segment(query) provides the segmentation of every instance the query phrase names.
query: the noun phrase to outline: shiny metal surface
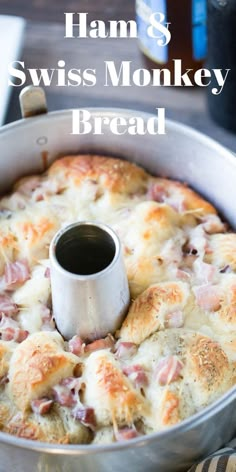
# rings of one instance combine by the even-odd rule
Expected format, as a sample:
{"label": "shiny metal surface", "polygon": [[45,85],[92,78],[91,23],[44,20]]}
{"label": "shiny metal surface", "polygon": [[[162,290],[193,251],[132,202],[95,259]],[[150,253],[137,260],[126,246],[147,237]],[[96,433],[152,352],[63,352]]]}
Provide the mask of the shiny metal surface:
{"label": "shiny metal surface", "polygon": [[68,226],[57,233],[51,243],[50,248],[51,280],[53,312],[57,327],[61,334],[68,340],[76,334],[84,340],[94,340],[105,336],[109,333],[114,333],[120,326],[128,308],[130,300],[129,288],[119,238],[107,225],[90,222],[80,222]]}
{"label": "shiny metal surface", "polygon": [[46,96],[44,90],[40,87],[26,86],[21,92],[19,96],[20,105],[22,117],[25,118],[41,114],[47,113],[47,105]]}
{"label": "shiny metal surface", "polygon": [[[4,193],[18,176],[43,170],[45,163],[43,156],[47,156],[48,165],[56,158],[65,154],[90,151],[110,155],[116,155],[138,163],[153,173],[179,179],[187,182],[212,202],[232,225],[236,229],[236,214],[235,210],[236,192],[236,162],[231,153],[211,139],[187,127],[170,121],[166,123],[167,134],[163,136],[114,136],[108,126],[104,126],[104,135],[98,136],[89,135],[71,136],[72,111],[67,110],[24,120],[4,127],[0,131],[0,187]],[[12,470],[16,472],[97,472],[123,472],[127,471],[142,472],[171,472],[184,471],[197,459],[215,450],[230,439],[236,431],[236,389],[234,388],[212,405],[178,425],[163,432],[132,440],[124,444],[114,444],[106,446],[71,446],[42,444],[17,438],[0,433],[0,471]],[[91,109],[92,117],[98,116],[105,117],[123,116],[128,119],[137,115],[137,112],[126,110]],[[138,113],[146,120],[150,115]]]}

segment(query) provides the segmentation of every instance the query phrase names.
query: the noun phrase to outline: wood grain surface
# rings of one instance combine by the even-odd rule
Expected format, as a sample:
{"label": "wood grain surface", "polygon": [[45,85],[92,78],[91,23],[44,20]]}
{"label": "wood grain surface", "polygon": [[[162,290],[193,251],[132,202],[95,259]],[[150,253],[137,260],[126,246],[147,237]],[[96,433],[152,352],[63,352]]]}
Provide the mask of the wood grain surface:
{"label": "wood grain surface", "polygon": [[96,19],[100,19],[105,21],[123,19],[128,20],[135,17],[135,0],[30,0],[0,0],[0,14],[13,14],[26,17],[26,19],[38,21],[49,21],[63,23],[64,19],[64,12],[88,12],[90,20]]}
{"label": "wood grain surface", "polygon": [[[130,108],[155,113],[157,107],[165,107],[167,117],[189,125],[209,135],[236,152],[236,135],[229,132],[217,126],[208,116],[205,90],[173,87],[157,87],[149,86],[141,88],[135,86],[129,87],[104,87],[104,61],[113,60],[118,66],[122,60],[132,61],[132,68],[136,69],[145,66],[136,39],[107,39],[103,40],[81,39],[64,39],[63,11],[90,11],[90,19],[129,19],[133,17],[134,1],[129,0],[111,1],[106,0],[86,1],[60,0],[56,1],[35,0],[31,3],[25,0],[0,0],[0,13],[19,14],[28,18],[25,34],[22,56],[26,68],[56,68],[58,60],[63,59],[66,63],[66,69],[75,68],[81,69],[92,68],[97,70],[97,84],[93,87],[57,87],[55,80],[51,86],[46,88],[49,110],[95,106],[104,106]],[[20,117],[18,99],[20,88],[14,87],[7,117],[7,123]]]}

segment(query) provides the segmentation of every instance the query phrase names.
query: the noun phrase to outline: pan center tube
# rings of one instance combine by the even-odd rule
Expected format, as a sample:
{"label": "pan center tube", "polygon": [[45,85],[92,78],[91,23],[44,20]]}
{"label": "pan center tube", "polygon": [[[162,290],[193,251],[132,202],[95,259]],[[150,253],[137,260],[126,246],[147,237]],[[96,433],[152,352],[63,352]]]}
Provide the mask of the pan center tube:
{"label": "pan center tube", "polygon": [[112,262],[116,253],[116,243],[110,234],[101,227],[90,224],[82,224],[84,225],[74,226],[63,233],[57,242],[56,251],[56,258],[61,267],[74,274],[81,275],[93,275],[106,269]]}
{"label": "pan center tube", "polygon": [[129,306],[130,297],[127,277],[124,264],[120,241],[115,232],[106,225],[86,221],[73,224],[59,231],[55,236],[50,245],[51,281],[53,314],[57,328],[66,340],[77,334],[85,341],[89,341],[103,337],[109,333],[113,333],[120,327]]}

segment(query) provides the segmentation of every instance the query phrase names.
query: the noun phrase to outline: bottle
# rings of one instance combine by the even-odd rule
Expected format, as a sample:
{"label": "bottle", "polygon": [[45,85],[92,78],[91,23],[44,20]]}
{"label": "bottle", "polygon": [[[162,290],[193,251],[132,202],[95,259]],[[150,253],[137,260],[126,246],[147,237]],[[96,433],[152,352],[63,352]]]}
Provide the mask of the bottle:
{"label": "bottle", "polygon": [[[208,106],[210,115],[216,123],[229,130],[236,132],[236,41],[235,37],[236,25],[236,0],[208,0],[208,51],[207,68],[222,69],[225,74],[225,69],[230,69],[227,76],[223,90],[219,95],[213,95],[208,89]],[[211,88],[215,86],[214,79],[211,84]]]}
{"label": "bottle", "polygon": [[[168,68],[172,74],[174,65],[173,59],[182,59],[182,64],[183,70],[188,69],[193,69],[193,73],[198,69],[202,67],[206,54],[206,26],[207,0],[136,0],[136,19],[137,23],[140,48],[144,56],[145,62],[150,69],[162,67]],[[156,12],[165,14],[165,23],[169,23],[169,28],[171,35],[171,40],[167,46],[158,46],[157,40],[149,36],[147,30],[150,23],[150,18],[151,14]]]}

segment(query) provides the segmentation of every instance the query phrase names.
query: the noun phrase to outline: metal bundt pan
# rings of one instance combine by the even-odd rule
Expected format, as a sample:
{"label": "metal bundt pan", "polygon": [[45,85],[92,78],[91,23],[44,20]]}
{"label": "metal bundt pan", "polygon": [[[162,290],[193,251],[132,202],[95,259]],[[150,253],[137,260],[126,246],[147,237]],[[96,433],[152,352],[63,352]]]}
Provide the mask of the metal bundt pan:
{"label": "metal bundt pan", "polygon": [[[46,113],[46,105],[42,100],[42,91],[30,89],[24,94],[22,103],[23,115],[28,117],[14,123],[4,126],[0,130],[0,192],[6,191],[16,179],[23,175],[41,171],[54,160],[62,155],[88,152],[118,156],[137,163],[152,173],[185,181],[216,206],[216,207],[236,230],[236,214],[235,210],[236,192],[236,160],[229,151],[211,139],[183,125],[170,121],[166,121],[166,135],[154,136],[149,135],[133,137],[129,135],[117,136],[111,133],[108,126],[103,126],[104,135],[87,135],[75,136],[71,134],[72,122],[72,110],[64,110],[50,113]],[[217,449],[230,439],[236,431],[236,388],[233,388],[213,404],[179,424],[164,431],[145,436],[125,442],[102,446],[96,445],[54,445],[27,440],[0,433],[0,472],[11,470],[15,472],[98,472],[169,472],[186,471],[194,461]],[[128,119],[137,115],[137,111],[128,110],[95,108],[90,110],[93,118],[99,116],[122,116]],[[151,116],[145,113],[138,113],[146,120]]]}

